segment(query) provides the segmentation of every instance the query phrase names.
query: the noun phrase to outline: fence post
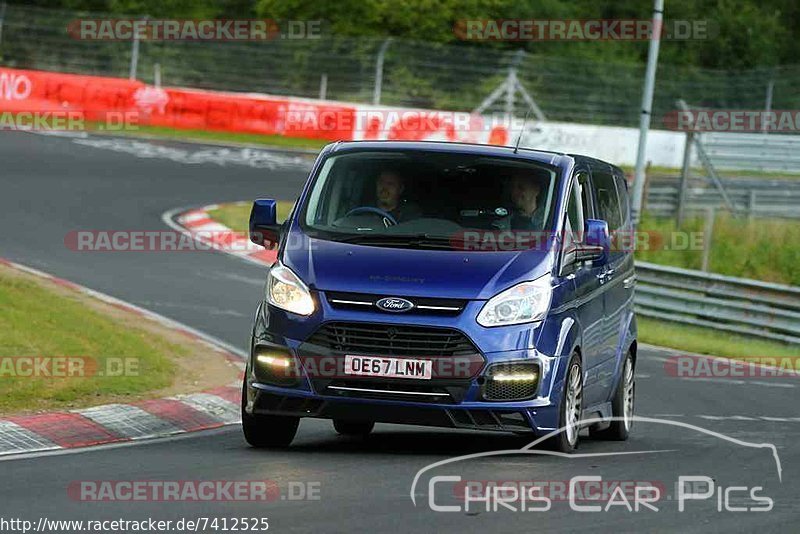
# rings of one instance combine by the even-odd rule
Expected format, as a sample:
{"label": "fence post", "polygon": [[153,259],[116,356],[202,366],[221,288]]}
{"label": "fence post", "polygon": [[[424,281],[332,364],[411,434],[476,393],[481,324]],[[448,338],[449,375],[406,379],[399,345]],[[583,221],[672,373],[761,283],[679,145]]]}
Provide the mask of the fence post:
{"label": "fence post", "polygon": [[523,49],[519,49],[514,54],[509,70],[506,83],[505,108],[505,112],[510,124],[515,111],[515,95],[517,90],[520,85],[517,74],[519,65],[523,58],[525,53]]}
{"label": "fence post", "polygon": [[701,270],[705,272],[709,272],[710,255],[712,244],[712,239],[714,227],[716,212],[715,208],[711,207],[706,209],[706,217],[704,233],[704,244],[705,246],[703,251],[702,264]]}
{"label": "fence post", "polygon": [[683,223],[685,212],[685,194],[690,174],[691,158],[691,152],[694,132],[690,129],[686,134],[686,135],[681,174],[677,202],[677,227],[680,228]]}
{"label": "fence post", "polygon": [[[643,190],[643,197],[644,199],[643,204],[646,204],[649,194],[649,190],[651,173],[651,169],[652,163],[648,161],[645,168]],[[642,208],[642,212],[645,210]]]}
{"label": "fence post", "polygon": [[327,77],[327,73],[323,73],[320,80],[319,99],[321,100],[325,100],[327,95],[327,83],[328,79]]}
{"label": "fence post", "polygon": [[[774,84],[774,79],[770,79],[769,84],[768,82],[765,104],[765,110],[767,114],[771,111],[773,98]],[[762,125],[763,133],[767,134],[768,132],[765,125],[766,124]]]}
{"label": "fence post", "polygon": [[[131,80],[136,80],[138,67],[139,53],[140,43],[139,32],[135,31],[134,30],[133,35],[131,57],[130,63],[129,78]],[[147,17],[144,19],[147,20]]]}
{"label": "fence post", "polygon": [[664,7],[664,0],[654,0],[652,20],[654,24],[654,33],[650,36],[648,54],[640,112],[639,138],[632,195],[632,212],[634,225],[638,225],[641,216],[644,193],[647,135],[650,128],[654,89],[660,42],[660,38],[655,33],[661,29]]}
{"label": "fence post", "polygon": [[7,5],[4,1],[0,6],[0,45],[2,45],[2,38],[4,21]]}
{"label": "fence post", "polygon": [[756,203],[756,198],[757,192],[754,188],[749,191],[748,208],[748,220],[752,221],[755,215]]}
{"label": "fence post", "polygon": [[516,69],[512,68],[509,72],[507,81],[504,110],[510,125],[512,116],[513,118],[515,107],[515,95],[517,82],[516,81]]}
{"label": "fence post", "polygon": [[382,88],[383,70],[385,54],[392,39],[390,38],[386,38],[380,47],[376,61],[375,78],[373,97],[373,105],[379,105],[381,98]]}

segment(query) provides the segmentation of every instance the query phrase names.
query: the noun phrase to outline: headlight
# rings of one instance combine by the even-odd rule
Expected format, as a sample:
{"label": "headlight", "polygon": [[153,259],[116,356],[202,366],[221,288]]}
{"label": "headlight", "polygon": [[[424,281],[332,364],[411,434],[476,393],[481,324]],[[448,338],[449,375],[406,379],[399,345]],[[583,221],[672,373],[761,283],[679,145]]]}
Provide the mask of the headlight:
{"label": "headlight", "polygon": [[489,327],[518,324],[537,321],[543,319],[550,305],[552,293],[552,288],[549,276],[545,276],[531,282],[523,282],[504,291],[493,297],[486,303],[477,317],[477,322],[484,327]]}
{"label": "headlight", "polygon": [[306,316],[310,315],[315,309],[315,304],[308,289],[299,277],[286,267],[280,264],[276,264],[269,272],[266,287],[266,297],[269,304],[293,313]]}

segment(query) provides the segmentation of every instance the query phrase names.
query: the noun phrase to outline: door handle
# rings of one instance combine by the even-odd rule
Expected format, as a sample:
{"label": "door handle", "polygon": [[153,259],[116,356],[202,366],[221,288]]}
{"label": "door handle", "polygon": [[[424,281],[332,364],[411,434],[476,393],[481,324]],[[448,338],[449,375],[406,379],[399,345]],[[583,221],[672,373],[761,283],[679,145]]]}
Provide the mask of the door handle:
{"label": "door handle", "polygon": [[615,272],[615,270],[610,268],[608,268],[604,270],[604,271],[597,275],[597,277],[601,284],[603,284],[608,281],[612,279]]}

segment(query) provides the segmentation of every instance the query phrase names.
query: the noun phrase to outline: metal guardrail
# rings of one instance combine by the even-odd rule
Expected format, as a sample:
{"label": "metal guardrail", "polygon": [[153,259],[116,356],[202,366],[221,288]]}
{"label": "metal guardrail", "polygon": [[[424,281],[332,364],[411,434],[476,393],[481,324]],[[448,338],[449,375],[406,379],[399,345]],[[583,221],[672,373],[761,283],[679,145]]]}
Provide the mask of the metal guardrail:
{"label": "metal guardrail", "polygon": [[[733,188],[728,185],[726,188],[729,199],[738,212],[745,215],[758,217],[800,218],[800,188],[776,187],[739,187]],[[646,206],[648,211],[661,216],[671,216],[677,209],[680,191],[678,184],[662,183],[654,183],[648,187]],[[706,187],[687,187],[684,196],[684,208],[686,212],[704,211],[709,208],[720,208],[724,206],[724,200],[718,190]]]}
{"label": "metal guardrail", "polygon": [[789,172],[796,173],[800,172],[800,135],[770,134],[757,133],[753,134],[735,133],[705,133],[700,136],[701,143],[709,159],[717,169],[740,169]]}
{"label": "metal guardrail", "polygon": [[790,343],[800,344],[800,287],[782,285],[642,262],[636,262],[637,280],[635,299],[636,312],[642,316],[713,328],[713,329]]}

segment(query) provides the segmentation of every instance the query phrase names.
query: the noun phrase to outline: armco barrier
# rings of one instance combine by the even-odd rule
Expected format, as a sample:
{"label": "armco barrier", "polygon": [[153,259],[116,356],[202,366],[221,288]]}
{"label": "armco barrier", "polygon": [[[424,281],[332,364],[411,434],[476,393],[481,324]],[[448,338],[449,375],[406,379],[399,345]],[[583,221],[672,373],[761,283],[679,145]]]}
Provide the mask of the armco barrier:
{"label": "armco barrier", "polygon": [[180,88],[157,88],[138,81],[115,78],[0,68],[0,111],[52,112],[56,110],[78,112],[88,121],[102,121],[108,112],[135,112],[138,124],[170,127],[180,129],[198,129],[331,140],[376,139],[411,140],[432,139],[506,144],[509,140],[508,130],[503,126],[488,128],[482,116],[461,113],[359,105],[256,94],[218,92]]}
{"label": "armco barrier", "polygon": [[800,287],[782,285],[636,261],[637,281],[635,299],[636,310],[639,315],[758,337],[796,344],[800,344]]}

